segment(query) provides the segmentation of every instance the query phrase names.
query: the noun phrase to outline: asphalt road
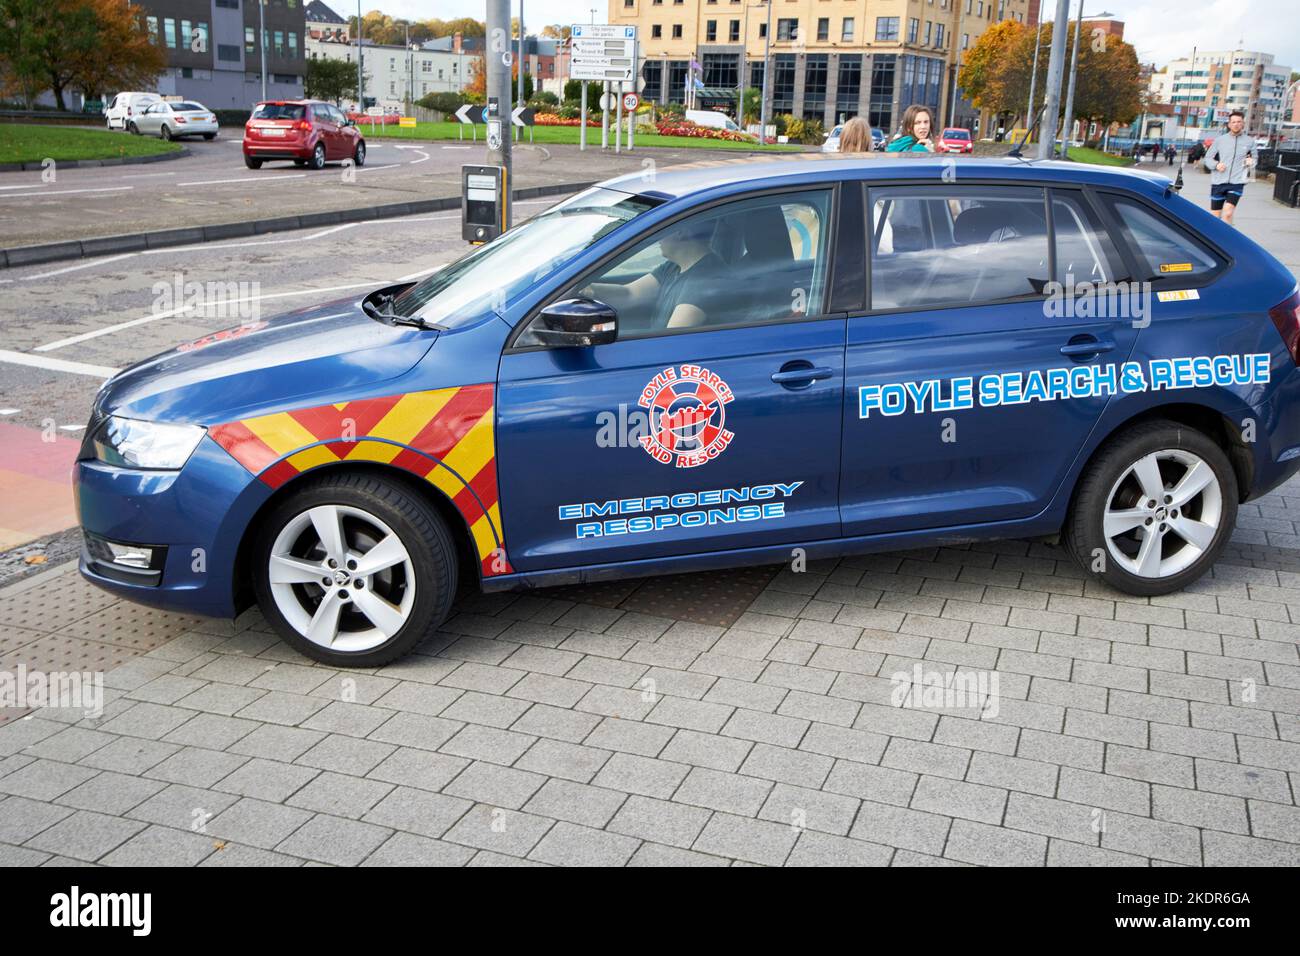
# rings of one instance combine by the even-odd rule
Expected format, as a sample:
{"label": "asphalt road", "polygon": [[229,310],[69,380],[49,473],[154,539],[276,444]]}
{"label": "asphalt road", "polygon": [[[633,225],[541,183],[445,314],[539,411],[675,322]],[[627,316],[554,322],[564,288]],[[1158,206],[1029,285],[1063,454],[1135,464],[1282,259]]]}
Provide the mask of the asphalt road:
{"label": "asphalt road", "polygon": [[[368,139],[368,164],[352,171],[334,163],[319,172],[297,167],[292,162],[274,162],[252,171],[244,167],[239,134],[224,131],[216,141],[185,140],[191,155],[162,163],[95,168],[55,170],[54,182],[44,182],[40,172],[0,173],[0,248],[120,234],[364,207],[460,194],[461,165],[487,161],[481,137],[477,144],[401,142]],[[744,155],[696,148],[639,150],[618,155],[595,148],[582,153],[574,146],[534,146],[515,144],[513,166],[515,188],[599,180],[642,169],[647,159],[661,166]]]}

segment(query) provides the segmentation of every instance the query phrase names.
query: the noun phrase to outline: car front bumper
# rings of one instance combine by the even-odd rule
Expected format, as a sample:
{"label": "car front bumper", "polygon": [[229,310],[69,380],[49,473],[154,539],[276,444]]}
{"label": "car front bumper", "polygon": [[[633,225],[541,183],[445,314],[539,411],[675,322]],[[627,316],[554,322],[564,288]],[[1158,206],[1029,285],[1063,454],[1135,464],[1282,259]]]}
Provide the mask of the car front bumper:
{"label": "car front bumper", "polygon": [[[236,605],[238,548],[253,516],[271,494],[271,488],[254,478],[208,436],[204,438],[180,471],[145,471],[111,466],[95,460],[78,460],[72,477],[79,521],[86,537],[79,566],[85,579],[121,597],[165,609],[231,618],[239,609]],[[120,553],[149,554],[149,566],[113,563],[110,545]]]}

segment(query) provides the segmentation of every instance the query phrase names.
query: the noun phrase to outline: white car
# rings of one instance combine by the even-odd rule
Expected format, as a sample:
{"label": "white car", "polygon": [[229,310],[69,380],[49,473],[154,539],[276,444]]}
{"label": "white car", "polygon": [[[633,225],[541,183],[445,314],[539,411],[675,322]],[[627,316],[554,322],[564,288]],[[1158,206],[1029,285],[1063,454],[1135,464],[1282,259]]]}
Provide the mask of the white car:
{"label": "white car", "polygon": [[215,139],[219,130],[216,116],[203,105],[194,101],[164,101],[149,104],[142,112],[135,115],[133,132],[146,135],[157,135],[166,140],[189,136],[201,135],[208,140]]}
{"label": "white car", "polygon": [[121,92],[116,95],[103,111],[108,129],[126,130],[131,131],[138,117],[148,106],[161,101],[162,97],[155,93],[139,92]]}

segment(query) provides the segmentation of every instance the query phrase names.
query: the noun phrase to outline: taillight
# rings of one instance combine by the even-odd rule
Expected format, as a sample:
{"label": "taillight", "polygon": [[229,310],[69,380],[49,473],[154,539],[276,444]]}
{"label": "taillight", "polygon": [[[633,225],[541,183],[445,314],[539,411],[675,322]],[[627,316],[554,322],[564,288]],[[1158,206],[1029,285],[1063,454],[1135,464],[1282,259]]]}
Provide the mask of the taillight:
{"label": "taillight", "polygon": [[311,130],[311,123],[306,120],[299,120],[294,123],[294,129],[305,132]]}
{"label": "taillight", "polygon": [[1288,298],[1269,310],[1269,315],[1278,331],[1281,335],[1289,353],[1296,365],[1300,367],[1300,288],[1296,288]]}
{"label": "taillight", "polygon": [[176,116],[174,120],[178,123],[185,123],[188,121],[184,117],[180,116]]}

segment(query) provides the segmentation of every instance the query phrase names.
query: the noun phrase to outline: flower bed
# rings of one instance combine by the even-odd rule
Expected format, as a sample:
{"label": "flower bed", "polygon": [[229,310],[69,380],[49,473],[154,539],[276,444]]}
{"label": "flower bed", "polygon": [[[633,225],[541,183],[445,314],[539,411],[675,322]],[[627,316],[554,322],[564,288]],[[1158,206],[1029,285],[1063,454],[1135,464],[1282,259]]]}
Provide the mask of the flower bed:
{"label": "flower bed", "polygon": [[[582,123],[580,117],[566,118],[550,113],[536,113],[534,117],[534,125],[541,126],[553,126],[580,127]],[[599,127],[600,123],[589,118],[587,123],[588,127]]]}
{"label": "flower bed", "polygon": [[723,140],[731,142],[752,143],[756,142],[756,138],[750,135],[729,130],[701,126],[686,120],[671,118],[660,119],[656,126],[657,131],[660,135]]}

